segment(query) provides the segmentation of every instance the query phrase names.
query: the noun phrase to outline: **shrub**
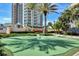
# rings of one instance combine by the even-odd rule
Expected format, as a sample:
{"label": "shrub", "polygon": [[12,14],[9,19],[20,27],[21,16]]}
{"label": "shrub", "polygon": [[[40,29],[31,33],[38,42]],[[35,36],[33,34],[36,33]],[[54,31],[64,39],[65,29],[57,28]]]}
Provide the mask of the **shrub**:
{"label": "shrub", "polygon": [[78,33],[72,32],[66,32],[63,34],[68,35],[77,35],[75,36],[79,35]]}
{"label": "shrub", "polygon": [[0,34],[0,38],[5,38],[13,36],[15,36],[15,34]]}
{"label": "shrub", "polygon": [[3,43],[0,41],[0,56],[10,56],[14,54],[9,50],[10,49],[5,48]]}
{"label": "shrub", "polygon": [[0,56],[12,56],[13,54],[10,50],[4,47],[0,47]]}
{"label": "shrub", "polygon": [[48,33],[44,34],[42,33],[39,35],[46,36],[52,36],[53,34],[52,33]]}

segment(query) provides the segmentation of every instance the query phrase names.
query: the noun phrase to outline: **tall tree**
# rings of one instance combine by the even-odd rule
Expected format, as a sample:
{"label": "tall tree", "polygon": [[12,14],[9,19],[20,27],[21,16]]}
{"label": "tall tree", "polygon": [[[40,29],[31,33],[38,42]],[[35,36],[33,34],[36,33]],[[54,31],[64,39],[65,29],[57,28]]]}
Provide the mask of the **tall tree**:
{"label": "tall tree", "polygon": [[62,22],[58,20],[53,24],[53,28],[57,30],[57,33],[59,33],[62,28]]}
{"label": "tall tree", "polygon": [[[51,4],[51,3],[41,3],[38,6],[37,4],[33,4],[32,2],[31,4],[28,5],[29,8],[31,9],[30,7],[32,7],[33,9],[39,10],[39,12],[43,13],[44,14],[44,18],[45,19],[44,22],[45,24],[44,24],[44,31],[43,31],[46,36],[46,31],[48,31],[46,30],[46,26],[47,24],[46,23],[47,23],[47,15],[49,12],[58,13],[56,11],[57,10],[57,5],[54,4]],[[34,6],[33,5],[34,5]],[[33,7],[32,6],[33,6]]]}
{"label": "tall tree", "polygon": [[78,8],[79,8],[79,3],[75,3],[71,4],[71,9]]}
{"label": "tall tree", "polygon": [[69,23],[74,21],[77,20],[76,11],[75,9],[69,9],[65,10],[62,14],[63,15],[59,17],[59,19],[62,23],[63,27],[61,28],[65,31],[67,31],[69,29],[70,25]]}

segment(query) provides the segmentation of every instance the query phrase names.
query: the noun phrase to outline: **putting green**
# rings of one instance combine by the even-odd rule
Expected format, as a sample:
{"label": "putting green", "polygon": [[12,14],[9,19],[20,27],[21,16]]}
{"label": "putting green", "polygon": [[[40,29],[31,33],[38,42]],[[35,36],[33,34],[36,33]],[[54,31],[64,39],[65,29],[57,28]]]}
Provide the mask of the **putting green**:
{"label": "putting green", "polygon": [[[15,56],[47,56],[51,55],[49,56],[53,55],[60,54],[65,52],[75,47],[79,47],[79,40],[77,39],[73,39],[61,37],[51,36],[43,36],[39,37],[35,36],[19,36],[21,37],[16,37],[2,38],[2,41],[5,45],[5,47],[11,50]],[[42,50],[41,50],[39,46],[43,47],[42,48]]]}

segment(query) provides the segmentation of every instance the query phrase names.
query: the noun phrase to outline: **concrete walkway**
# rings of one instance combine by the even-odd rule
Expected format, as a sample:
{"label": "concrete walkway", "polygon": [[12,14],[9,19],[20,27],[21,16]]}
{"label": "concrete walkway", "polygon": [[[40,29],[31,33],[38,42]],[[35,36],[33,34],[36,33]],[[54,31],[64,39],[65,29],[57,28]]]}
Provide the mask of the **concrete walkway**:
{"label": "concrete walkway", "polygon": [[79,52],[78,52],[73,55],[74,56],[79,56]]}
{"label": "concrete walkway", "polygon": [[79,36],[75,36],[67,35],[55,34],[52,35],[63,37],[73,39],[79,39]]}

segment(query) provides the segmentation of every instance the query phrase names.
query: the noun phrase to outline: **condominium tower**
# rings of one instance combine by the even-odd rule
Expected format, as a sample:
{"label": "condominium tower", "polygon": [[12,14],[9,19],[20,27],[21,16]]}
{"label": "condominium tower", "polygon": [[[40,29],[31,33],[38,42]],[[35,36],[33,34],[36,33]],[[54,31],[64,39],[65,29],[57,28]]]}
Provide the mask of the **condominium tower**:
{"label": "condominium tower", "polygon": [[23,25],[23,11],[22,7],[23,9],[23,4],[19,3],[13,3],[12,6],[12,23],[15,27],[15,24],[19,24]]}
{"label": "condominium tower", "polygon": [[14,26],[18,25],[18,24],[23,26],[24,27],[31,26],[38,27],[42,27],[43,23],[43,21],[42,14],[37,10],[31,10],[27,8],[27,4],[26,3],[22,4],[24,3],[13,3],[12,6],[12,23]]}

